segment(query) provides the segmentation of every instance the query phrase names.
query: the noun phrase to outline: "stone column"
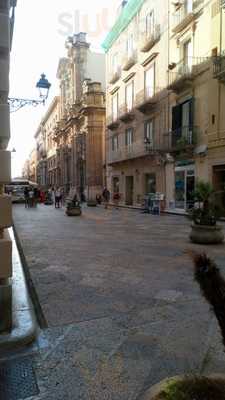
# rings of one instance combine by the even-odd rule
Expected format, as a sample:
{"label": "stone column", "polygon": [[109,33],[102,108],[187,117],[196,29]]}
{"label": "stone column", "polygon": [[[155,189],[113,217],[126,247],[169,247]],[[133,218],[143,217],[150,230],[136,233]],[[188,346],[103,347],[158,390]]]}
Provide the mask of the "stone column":
{"label": "stone column", "polygon": [[1,120],[0,129],[0,332],[10,331],[12,324],[12,289],[11,285],[12,267],[12,243],[7,229],[12,225],[12,213],[10,197],[4,194],[4,185],[11,181],[11,153],[6,150],[10,136],[9,109],[8,101],[9,83],[9,68],[10,46],[10,23],[9,16],[10,0],[0,0],[0,122]]}

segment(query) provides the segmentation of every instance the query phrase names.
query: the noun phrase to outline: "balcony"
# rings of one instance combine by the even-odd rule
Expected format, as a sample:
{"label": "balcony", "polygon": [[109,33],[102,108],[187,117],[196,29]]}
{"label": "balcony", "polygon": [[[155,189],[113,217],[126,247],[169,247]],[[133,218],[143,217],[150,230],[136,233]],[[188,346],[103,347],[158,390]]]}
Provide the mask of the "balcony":
{"label": "balcony", "polygon": [[119,127],[120,123],[119,119],[112,116],[110,116],[107,119],[107,121],[106,125],[109,130],[115,130]]}
{"label": "balcony", "polygon": [[126,55],[126,56],[123,60],[122,67],[123,71],[128,71],[132,66],[136,64],[137,60],[137,51],[133,51],[132,54],[128,55]]}
{"label": "balcony", "polygon": [[177,63],[173,63],[169,64],[169,80],[168,89],[172,90],[177,93],[189,88],[192,87],[193,81],[196,77],[205,71],[209,66],[209,62],[210,58],[206,57],[187,57]]}
{"label": "balcony", "polygon": [[141,112],[144,114],[149,114],[153,111],[154,111],[160,99],[160,92],[159,88],[154,88],[154,90],[148,90],[150,91],[143,90],[137,94],[136,101],[136,108]]}
{"label": "balcony", "polygon": [[127,123],[133,121],[135,118],[134,108],[129,107],[126,105],[124,105],[120,107],[119,114],[119,118],[122,122]]}
{"label": "balcony", "polygon": [[185,126],[172,131],[168,132],[170,133],[164,135],[164,151],[180,154],[183,153],[181,154],[193,155],[194,149],[197,143],[198,138],[199,128],[198,126]]}
{"label": "balcony", "polygon": [[142,52],[148,52],[160,39],[161,33],[160,29],[160,25],[156,25],[154,28],[153,32],[146,32],[141,35],[140,44],[140,48]]}
{"label": "balcony", "polygon": [[193,1],[193,5],[191,7],[191,1],[187,0],[183,0],[182,2],[180,1],[176,3],[176,10],[173,15],[172,18],[172,30],[174,33],[178,33],[185,29],[188,25],[192,23],[201,13],[203,8],[204,2],[204,0],[197,0]]}
{"label": "balcony", "polygon": [[214,78],[219,80],[221,82],[225,84],[225,54],[224,56],[220,56],[216,57],[213,58],[213,74]]}
{"label": "balcony", "polygon": [[127,146],[124,146],[114,151],[110,151],[108,154],[108,163],[111,164],[117,163],[132,159],[144,157],[148,156],[152,151],[153,154],[153,146],[150,152],[150,150],[146,145],[144,142],[144,137],[143,140],[136,141],[132,144]]}
{"label": "balcony", "polygon": [[66,126],[66,120],[64,119],[60,119],[60,120],[56,122],[56,124],[54,128],[54,133],[56,138],[63,130],[64,132],[64,130]]}
{"label": "balcony", "polygon": [[113,72],[112,73],[110,76],[109,81],[110,84],[115,84],[121,77],[121,67],[118,66],[116,70]]}

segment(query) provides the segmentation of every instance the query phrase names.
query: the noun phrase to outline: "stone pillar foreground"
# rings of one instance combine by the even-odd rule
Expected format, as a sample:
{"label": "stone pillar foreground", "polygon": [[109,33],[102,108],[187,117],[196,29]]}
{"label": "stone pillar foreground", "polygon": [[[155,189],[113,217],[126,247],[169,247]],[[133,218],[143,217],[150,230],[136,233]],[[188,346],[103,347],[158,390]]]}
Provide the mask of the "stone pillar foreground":
{"label": "stone pillar foreground", "polygon": [[12,214],[11,201],[10,197],[4,194],[4,185],[11,181],[11,153],[6,150],[10,137],[9,107],[8,103],[9,81],[10,38],[10,20],[9,18],[10,0],[0,0],[0,123],[0,206],[0,332],[10,331],[12,324],[12,288],[11,284],[12,270],[12,243],[7,229],[12,226]]}

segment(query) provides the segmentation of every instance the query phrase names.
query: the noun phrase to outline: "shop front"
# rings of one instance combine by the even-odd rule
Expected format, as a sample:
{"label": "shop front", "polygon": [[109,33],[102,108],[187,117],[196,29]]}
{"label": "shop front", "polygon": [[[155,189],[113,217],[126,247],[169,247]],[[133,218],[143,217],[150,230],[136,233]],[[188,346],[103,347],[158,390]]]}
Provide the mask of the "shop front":
{"label": "shop front", "polygon": [[195,177],[195,167],[194,163],[187,163],[183,164],[177,163],[175,167],[175,209],[188,210],[193,206],[194,202]]}

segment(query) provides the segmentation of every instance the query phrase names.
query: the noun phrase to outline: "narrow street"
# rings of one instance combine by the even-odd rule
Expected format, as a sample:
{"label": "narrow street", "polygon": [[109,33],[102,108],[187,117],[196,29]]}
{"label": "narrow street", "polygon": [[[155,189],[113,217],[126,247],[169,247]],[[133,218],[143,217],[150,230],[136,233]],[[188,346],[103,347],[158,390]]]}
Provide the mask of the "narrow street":
{"label": "narrow street", "polygon": [[[150,216],[133,210],[123,209],[84,208],[82,217],[72,218],[66,217],[64,210],[41,205],[36,209],[26,210],[23,205],[15,205],[14,210],[14,224],[21,243],[33,283],[48,327],[40,330],[40,335],[33,347],[28,352],[28,357],[33,357],[38,385],[41,394],[33,399],[55,400],[100,399],[114,400],[141,399],[145,389],[165,377],[183,373],[197,372],[224,371],[225,360],[216,322],[207,305],[200,295],[198,286],[193,279],[193,269],[189,258],[185,251],[189,249],[204,249],[204,246],[195,246],[189,242],[188,237],[190,223],[186,218],[178,216]],[[217,261],[220,268],[224,273],[224,245],[207,247],[207,253]]]}

